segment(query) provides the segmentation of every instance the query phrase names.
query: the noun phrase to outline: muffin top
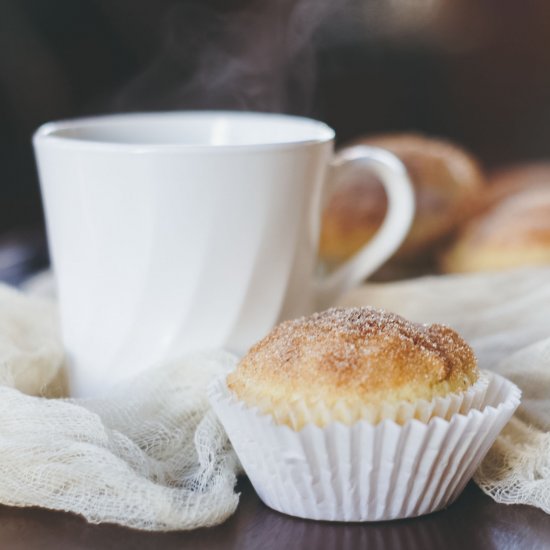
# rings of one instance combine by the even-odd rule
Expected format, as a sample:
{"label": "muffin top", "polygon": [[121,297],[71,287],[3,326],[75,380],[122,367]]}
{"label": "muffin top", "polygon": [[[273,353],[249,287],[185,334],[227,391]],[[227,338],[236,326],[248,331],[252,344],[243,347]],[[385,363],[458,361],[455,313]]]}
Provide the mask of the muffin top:
{"label": "muffin top", "polygon": [[300,401],[310,406],[321,401],[327,406],[347,404],[353,407],[359,404],[379,405],[401,401],[431,400],[436,397],[466,390],[477,380],[478,374],[476,359],[471,348],[454,330],[442,325],[424,325],[411,322],[397,315],[372,307],[334,308],[306,317],[280,323],[272,332],[250,349],[227,379],[228,388],[250,406],[260,406],[267,401],[277,403]]}

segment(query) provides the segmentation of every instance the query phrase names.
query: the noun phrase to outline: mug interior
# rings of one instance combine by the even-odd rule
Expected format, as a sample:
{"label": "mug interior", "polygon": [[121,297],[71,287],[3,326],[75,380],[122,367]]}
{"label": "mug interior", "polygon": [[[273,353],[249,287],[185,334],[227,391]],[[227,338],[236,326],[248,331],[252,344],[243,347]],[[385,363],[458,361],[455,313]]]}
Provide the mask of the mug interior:
{"label": "mug interior", "polygon": [[205,147],[263,146],[267,145],[284,144],[315,143],[329,141],[334,138],[334,131],[324,123],[308,118],[277,114],[241,112],[188,112],[145,113],[99,116],[44,124],[35,134],[35,140],[52,139],[65,143],[107,145]]}

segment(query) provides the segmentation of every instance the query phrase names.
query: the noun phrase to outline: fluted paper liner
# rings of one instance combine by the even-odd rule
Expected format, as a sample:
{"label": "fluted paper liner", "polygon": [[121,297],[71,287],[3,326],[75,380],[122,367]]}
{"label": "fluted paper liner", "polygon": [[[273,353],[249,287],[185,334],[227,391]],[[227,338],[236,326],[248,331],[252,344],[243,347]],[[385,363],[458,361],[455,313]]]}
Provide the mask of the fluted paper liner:
{"label": "fluted paper liner", "polygon": [[257,406],[260,411],[269,411],[276,424],[286,424],[295,429],[299,430],[309,423],[324,426],[329,418],[349,425],[359,420],[365,420],[372,424],[376,424],[386,419],[394,421],[399,424],[403,424],[414,418],[425,423],[435,416],[449,420],[453,414],[459,413],[463,414],[474,408],[479,409],[484,401],[489,382],[489,376],[483,371],[478,380],[470,387],[466,391],[435,397],[431,400],[419,400],[414,403],[406,401],[401,401],[385,404],[381,406],[366,404],[359,407],[351,405],[347,402],[333,404],[330,408],[320,401],[307,404],[302,401],[296,400],[289,402],[279,400],[275,402],[267,398]]}
{"label": "fluted paper liner", "polygon": [[520,391],[513,383],[495,374],[486,372],[488,383],[477,407],[454,414],[448,419],[433,416],[427,423],[414,418],[402,424],[387,419],[375,424],[362,420],[348,426],[334,421],[322,428],[310,423],[299,431],[275,423],[273,418],[245,405],[228,390],[224,377],[217,380],[210,386],[210,400],[232,443],[245,471],[263,502],[275,510],[291,515],[310,519],[340,521],[378,521],[418,516],[444,508],[458,497],[501,431],[519,405]]}

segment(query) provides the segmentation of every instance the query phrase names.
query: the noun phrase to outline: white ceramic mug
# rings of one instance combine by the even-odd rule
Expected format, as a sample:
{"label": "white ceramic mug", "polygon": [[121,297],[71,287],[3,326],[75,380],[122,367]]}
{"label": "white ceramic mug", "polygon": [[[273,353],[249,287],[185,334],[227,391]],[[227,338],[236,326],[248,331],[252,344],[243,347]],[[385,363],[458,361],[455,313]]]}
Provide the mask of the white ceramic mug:
{"label": "white ceramic mug", "polygon": [[[333,159],[333,130],[321,122],[304,118],[270,114],[226,112],[177,112],[105,116],[46,124],[35,133],[34,140],[60,306],[62,333],[69,360],[72,394],[93,395],[144,368],[195,349],[223,347],[240,354],[269,331],[276,322],[327,307],[339,294],[362,281],[392,255],[407,234],[414,212],[413,192],[404,168],[396,158],[382,150],[364,147],[348,149]],[[329,167],[360,161],[378,174],[389,197],[388,213],[380,231],[355,257],[326,279],[316,278],[317,249],[324,185]]]}

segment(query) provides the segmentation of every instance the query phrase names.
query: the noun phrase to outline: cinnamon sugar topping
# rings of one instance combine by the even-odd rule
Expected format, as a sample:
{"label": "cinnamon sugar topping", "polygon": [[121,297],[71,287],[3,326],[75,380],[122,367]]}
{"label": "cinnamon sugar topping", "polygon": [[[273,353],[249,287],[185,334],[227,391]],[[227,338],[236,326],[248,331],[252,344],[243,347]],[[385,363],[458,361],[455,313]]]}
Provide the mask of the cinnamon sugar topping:
{"label": "cinnamon sugar topping", "polygon": [[270,334],[251,349],[228,380],[229,387],[245,400],[255,402],[264,399],[301,399],[307,402],[322,400],[328,403],[344,399],[367,401],[427,399],[450,392],[463,391],[477,379],[477,366],[472,350],[456,332],[442,325],[423,325],[411,322],[395,314],[371,307],[333,308],[326,311],[280,324]]}

